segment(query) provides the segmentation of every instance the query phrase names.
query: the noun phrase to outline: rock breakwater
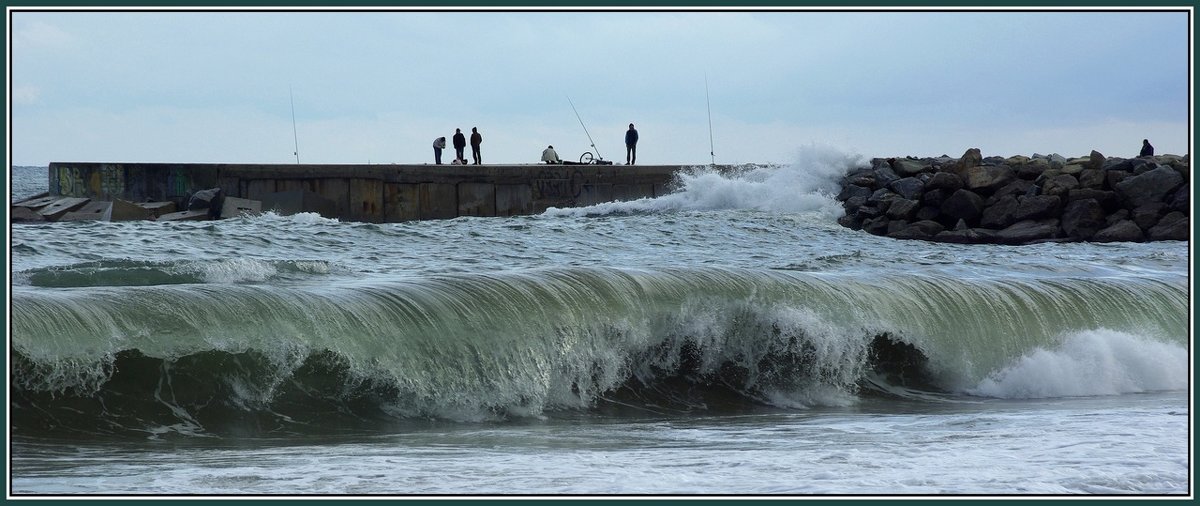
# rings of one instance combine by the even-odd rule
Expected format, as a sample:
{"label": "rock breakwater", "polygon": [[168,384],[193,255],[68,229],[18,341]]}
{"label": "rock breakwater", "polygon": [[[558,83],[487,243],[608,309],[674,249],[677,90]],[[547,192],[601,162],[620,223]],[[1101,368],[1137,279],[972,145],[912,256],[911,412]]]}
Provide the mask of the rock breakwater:
{"label": "rock breakwater", "polygon": [[1107,157],[1094,150],[1089,156],[1068,159],[1057,154],[984,158],[978,148],[970,148],[959,158],[874,158],[870,166],[853,170],[842,179],[839,197],[846,213],[838,222],[844,226],[894,238],[970,244],[1020,244],[1081,241],[1104,242],[1134,242],[1168,240],[1188,240],[1190,229],[1190,156],[1162,155],[1128,159]]}

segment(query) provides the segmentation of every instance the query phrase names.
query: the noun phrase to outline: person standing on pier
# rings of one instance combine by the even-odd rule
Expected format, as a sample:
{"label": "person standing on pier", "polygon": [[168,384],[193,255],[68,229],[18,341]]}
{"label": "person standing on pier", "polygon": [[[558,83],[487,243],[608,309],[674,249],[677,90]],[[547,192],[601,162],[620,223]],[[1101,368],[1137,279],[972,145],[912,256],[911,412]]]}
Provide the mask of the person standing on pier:
{"label": "person standing on pier", "polygon": [[481,163],[481,158],[480,147],[482,140],[482,136],[477,132],[477,127],[472,127],[472,134],[470,138],[470,142],[474,164],[479,166]]}
{"label": "person standing on pier", "polygon": [[456,132],[453,138],[453,144],[456,151],[456,158],[462,163],[465,159],[464,151],[466,144],[466,140],[465,136],[461,131],[461,129],[456,128]]}
{"label": "person standing on pier", "polygon": [[435,164],[442,165],[441,157],[443,149],[445,149],[446,145],[446,139],[443,135],[443,137],[439,137],[434,140],[433,145],[435,157]]}
{"label": "person standing on pier", "polygon": [[629,123],[629,128],[625,136],[625,142],[627,149],[627,165],[634,165],[636,161],[636,145],[638,141],[638,133],[633,123]]}
{"label": "person standing on pier", "polygon": [[1152,156],[1154,155],[1154,150],[1153,146],[1149,143],[1148,139],[1143,139],[1143,145],[1140,152],[1139,157]]}

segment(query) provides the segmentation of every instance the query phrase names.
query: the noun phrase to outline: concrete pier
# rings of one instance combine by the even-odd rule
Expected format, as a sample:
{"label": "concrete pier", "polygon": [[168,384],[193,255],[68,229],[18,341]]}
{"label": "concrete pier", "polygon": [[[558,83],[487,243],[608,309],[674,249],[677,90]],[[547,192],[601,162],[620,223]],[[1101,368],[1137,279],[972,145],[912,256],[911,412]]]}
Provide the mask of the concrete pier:
{"label": "concrete pier", "polygon": [[263,209],[282,213],[313,212],[345,221],[382,222],[453,218],[460,216],[507,216],[539,213],[550,207],[576,207],[605,202],[660,196],[669,193],[675,174],[688,166],[670,165],[640,166],[608,165],[439,165],[217,164],[56,162],[49,164],[49,195],[109,201],[122,200],[133,202],[173,202],[182,210],[191,194],[203,189],[220,188],[225,196],[260,201]]}

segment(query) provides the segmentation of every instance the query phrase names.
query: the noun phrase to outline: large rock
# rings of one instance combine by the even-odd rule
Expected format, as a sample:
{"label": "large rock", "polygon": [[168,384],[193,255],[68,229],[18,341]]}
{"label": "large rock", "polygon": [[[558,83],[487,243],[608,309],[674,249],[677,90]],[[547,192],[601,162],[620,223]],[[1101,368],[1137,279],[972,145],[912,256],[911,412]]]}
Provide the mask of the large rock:
{"label": "large rock", "polygon": [[994,231],[979,229],[966,228],[950,231],[944,231],[940,232],[934,236],[933,240],[939,242],[962,244],[986,244],[996,242],[996,234]]}
{"label": "large rock", "polygon": [[1071,238],[1081,240],[1087,240],[1098,231],[1106,226],[1105,214],[1101,205],[1094,198],[1070,202],[1064,209],[1061,220],[1061,226],[1064,232]]}
{"label": "large rock", "polygon": [[945,230],[944,227],[939,223],[932,221],[919,221],[908,225],[897,231],[889,233],[888,237],[903,239],[932,240],[935,235]]}
{"label": "large rock", "polygon": [[885,214],[889,218],[895,220],[907,220],[912,218],[920,207],[920,203],[914,200],[904,199],[895,199],[891,204]]}
{"label": "large rock", "polygon": [[1089,161],[1085,164],[1085,168],[1089,169],[1100,170],[1102,169],[1104,165],[1106,160],[1104,156],[1096,150],[1092,150],[1089,156]]}
{"label": "large rock", "polygon": [[846,201],[851,198],[858,196],[864,197],[864,199],[870,196],[873,192],[870,188],[853,184],[842,186],[842,189],[836,198],[840,201]]}
{"label": "large rock", "polygon": [[1183,179],[1176,170],[1168,167],[1160,167],[1144,173],[1127,178],[1116,185],[1115,189],[1127,208],[1136,208],[1147,203],[1163,201],[1167,195],[1174,191],[1183,183]]}
{"label": "large rock", "polygon": [[875,181],[875,185],[878,187],[885,187],[892,182],[901,178],[888,165],[884,164],[885,165],[874,166],[873,174]]}
{"label": "large rock", "polygon": [[951,193],[963,187],[963,183],[962,178],[952,173],[946,172],[938,172],[931,177],[925,184],[926,191],[937,190],[945,190]]}
{"label": "large rock", "polygon": [[1074,176],[1067,174],[1061,174],[1043,182],[1041,194],[1046,195],[1062,196],[1067,194],[1071,190],[1076,188],[1080,185],[1078,181]]}
{"label": "large rock", "polygon": [[982,165],[982,156],[979,148],[969,148],[959,159],[956,169],[960,173],[965,170]]}
{"label": "large rock", "polygon": [[1147,233],[1148,238],[1153,241],[1166,240],[1189,240],[1190,222],[1188,217],[1179,212],[1171,212],[1162,218],[1158,224],[1151,228]]}
{"label": "large rock", "polygon": [[196,191],[189,199],[186,210],[189,211],[197,211],[204,210],[208,212],[209,218],[214,219],[220,217],[223,203],[223,193],[220,187]]}
{"label": "large rock", "polygon": [[1132,175],[1131,171],[1127,170],[1109,170],[1105,172],[1105,187],[1111,189],[1115,189],[1116,185]]}
{"label": "large rock", "polygon": [[1178,211],[1185,214],[1189,212],[1190,183],[1185,184],[1175,191],[1174,195],[1167,199],[1168,211]]}
{"label": "large rock", "polygon": [[981,216],[980,223],[981,227],[992,229],[1002,229],[1016,222],[1015,215],[1016,211],[1019,206],[1017,197],[1011,195],[1007,195],[1000,199],[995,203],[984,210]]}
{"label": "large rock", "polygon": [[1040,220],[1027,220],[1018,222],[1002,230],[996,232],[995,237],[996,241],[1002,244],[1024,244],[1054,239],[1059,236],[1059,220],[1054,218]]}
{"label": "large rock", "polygon": [[1090,240],[1094,242],[1141,242],[1143,239],[1143,233],[1141,228],[1130,220],[1119,220],[1113,224],[1097,232]]}
{"label": "large rock", "polygon": [[990,194],[1015,180],[1016,175],[1012,168],[1005,165],[986,165],[964,169],[962,174],[965,189],[984,194]]}
{"label": "large rock", "polygon": [[1045,171],[1050,169],[1050,164],[1049,160],[1042,158],[1033,158],[1027,163],[1015,167],[1016,175],[1020,178],[1026,180],[1033,180],[1042,175]]}
{"label": "large rock", "polygon": [[991,199],[995,199],[993,202],[1010,195],[1014,196],[1029,195],[1035,194],[1039,188],[1030,181],[1018,179],[1000,188],[992,195]]}
{"label": "large rock", "polygon": [[1093,199],[1100,203],[1106,212],[1111,212],[1115,210],[1119,207],[1119,202],[1115,192],[1089,188],[1079,188],[1068,191],[1066,200],[1068,204],[1072,202],[1080,200]]}
{"label": "large rock", "polygon": [[965,189],[959,189],[952,194],[942,203],[941,210],[941,214],[956,219],[963,219],[968,222],[972,222],[982,214],[984,203],[984,199],[977,194]]}
{"label": "large rock", "polygon": [[1014,213],[1015,221],[1034,220],[1052,216],[1057,214],[1062,204],[1062,199],[1056,196],[1042,195],[1035,195],[1033,196],[1024,196],[1018,197],[1018,203],[1020,204]]}
{"label": "large rock", "polygon": [[912,200],[920,197],[924,191],[925,185],[920,179],[913,177],[907,177],[895,181],[889,184],[887,187],[903,198]]}
{"label": "large rock", "polygon": [[1147,230],[1159,223],[1161,217],[1167,205],[1161,202],[1153,202],[1138,207],[1130,211],[1130,219],[1143,230]]}
{"label": "large rock", "polygon": [[1078,175],[1078,181],[1081,188],[1096,189],[1102,189],[1105,184],[1106,175],[1104,171],[1099,169],[1086,169]]}
{"label": "large rock", "polygon": [[897,158],[892,160],[891,166],[894,172],[903,177],[914,176],[921,173],[932,171],[932,166],[928,163],[924,163],[920,161],[906,158]]}

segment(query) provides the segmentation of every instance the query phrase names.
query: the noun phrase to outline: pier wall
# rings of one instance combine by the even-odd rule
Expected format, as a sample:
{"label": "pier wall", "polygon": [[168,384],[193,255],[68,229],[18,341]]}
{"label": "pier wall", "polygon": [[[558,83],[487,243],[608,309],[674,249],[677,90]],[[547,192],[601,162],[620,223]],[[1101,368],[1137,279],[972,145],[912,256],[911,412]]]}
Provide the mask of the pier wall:
{"label": "pier wall", "polygon": [[579,207],[604,202],[662,196],[671,190],[674,174],[687,166],[669,165],[643,166],[597,165],[322,165],[54,162],[49,165],[49,194],[54,196],[86,198],[105,201],[126,200],[131,202],[170,201],[184,209],[190,196],[201,189],[220,188],[225,196],[261,201],[263,210],[275,210],[283,214],[309,211],[345,221],[382,222],[453,218],[460,216],[508,216],[540,213],[550,207]]}

